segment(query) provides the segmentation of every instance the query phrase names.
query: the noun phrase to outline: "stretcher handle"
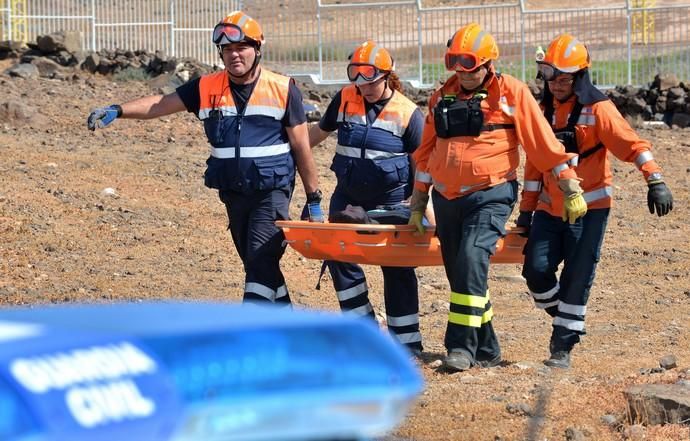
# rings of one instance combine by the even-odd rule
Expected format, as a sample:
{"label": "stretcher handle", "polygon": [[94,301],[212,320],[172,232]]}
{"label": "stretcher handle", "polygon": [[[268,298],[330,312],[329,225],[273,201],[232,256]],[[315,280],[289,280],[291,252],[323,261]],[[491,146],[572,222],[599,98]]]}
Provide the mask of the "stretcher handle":
{"label": "stretcher handle", "polygon": [[[280,228],[308,229],[313,230],[333,230],[360,231],[383,232],[412,232],[416,230],[415,225],[398,225],[376,224],[359,224],[337,223],[320,223],[304,221],[284,221],[280,220],[275,223]],[[525,229],[521,227],[512,227],[507,230],[507,234],[519,234],[525,232]],[[435,231],[435,225],[426,226],[427,233]]]}
{"label": "stretcher handle", "polygon": [[[416,227],[413,225],[398,225],[376,224],[359,224],[337,223],[319,223],[304,221],[276,221],[276,225],[281,228],[307,229],[314,230],[345,230],[385,232],[390,231],[415,231]],[[428,226],[426,231],[435,231],[435,226]]]}

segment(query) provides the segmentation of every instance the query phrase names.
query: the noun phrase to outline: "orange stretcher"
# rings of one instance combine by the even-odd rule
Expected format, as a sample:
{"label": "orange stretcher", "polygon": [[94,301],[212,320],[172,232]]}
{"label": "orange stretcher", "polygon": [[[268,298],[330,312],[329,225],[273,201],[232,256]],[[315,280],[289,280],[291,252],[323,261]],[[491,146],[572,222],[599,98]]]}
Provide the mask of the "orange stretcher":
{"label": "orange stretcher", "polygon": [[[287,243],[299,253],[308,259],[329,260],[380,266],[442,266],[442,259],[439,240],[434,234],[435,226],[428,227],[425,235],[412,235],[416,227],[409,225],[349,224],[339,223],[313,223],[306,221],[276,221],[277,226],[283,230]],[[526,241],[525,237],[520,236],[521,228],[508,228],[506,236],[498,241],[495,255],[491,257],[491,264],[515,264],[522,263],[524,258],[522,251]]]}

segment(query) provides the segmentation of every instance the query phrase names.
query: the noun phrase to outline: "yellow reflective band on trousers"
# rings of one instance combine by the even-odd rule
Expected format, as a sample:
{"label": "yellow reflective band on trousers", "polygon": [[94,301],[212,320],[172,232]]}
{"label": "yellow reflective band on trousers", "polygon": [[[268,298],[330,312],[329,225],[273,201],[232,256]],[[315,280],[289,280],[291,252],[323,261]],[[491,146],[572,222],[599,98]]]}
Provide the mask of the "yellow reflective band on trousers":
{"label": "yellow reflective band on trousers", "polygon": [[[456,305],[462,307],[468,312],[474,313],[467,313],[457,312],[458,308],[451,307],[449,314],[449,322],[454,324],[471,327],[479,328],[484,324],[490,322],[493,316],[493,310],[489,300],[489,292],[487,291],[486,296],[481,296],[451,292],[451,296],[450,301],[452,305]],[[471,307],[474,311],[466,309]],[[454,312],[452,309],[457,309]]]}
{"label": "yellow reflective band on trousers", "polygon": [[451,323],[470,327],[474,327],[478,328],[481,327],[483,318],[482,316],[477,316],[450,312],[448,321]]}
{"label": "yellow reflective band on trousers", "polygon": [[486,304],[488,300],[488,296],[479,296],[467,294],[463,294],[451,292],[450,302],[459,305],[480,308],[485,308]]}
{"label": "yellow reflective band on trousers", "polygon": [[449,312],[449,322],[452,323],[472,327],[480,327],[482,325],[491,321],[493,317],[493,309],[492,307],[481,316],[477,316],[452,312]]}

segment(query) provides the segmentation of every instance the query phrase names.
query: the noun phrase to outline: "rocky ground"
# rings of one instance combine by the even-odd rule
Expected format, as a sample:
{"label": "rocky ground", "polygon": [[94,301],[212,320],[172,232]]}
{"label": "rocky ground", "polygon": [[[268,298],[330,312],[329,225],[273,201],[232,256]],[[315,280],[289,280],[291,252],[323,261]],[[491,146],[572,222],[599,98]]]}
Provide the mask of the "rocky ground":
{"label": "rocky ground", "polygon": [[[92,108],[150,94],[154,88],[145,82],[113,82],[113,78],[77,71],[56,79],[0,77],[0,302],[4,307],[73,302],[108,302],[174,299],[234,302],[241,299],[243,283],[240,261],[230,240],[225,212],[214,191],[204,188],[202,178],[207,153],[202,127],[192,115],[180,114],[152,121],[117,120],[110,128],[93,133],[86,130],[86,117]],[[427,387],[394,437],[409,440],[593,440],[626,439],[687,440],[690,436],[688,425],[642,426],[626,419],[626,403],[623,392],[632,385],[648,383],[687,383],[690,376],[690,227],[686,221],[690,216],[690,129],[641,129],[641,136],[651,140],[677,203],[671,215],[661,219],[646,212],[646,186],[633,166],[615,161],[615,207],[610,218],[598,276],[591,293],[587,336],[574,353],[574,367],[568,371],[553,371],[543,366],[551,322],[533,306],[517,265],[498,265],[491,268],[490,282],[496,318],[494,322],[502,344],[505,363],[500,367],[450,375],[436,370],[444,351],[442,342],[447,317],[448,287],[442,268],[419,268],[421,320],[426,362],[420,365]],[[320,262],[306,260],[289,249],[283,261],[294,302],[301,308],[338,309],[335,295],[327,280],[321,291],[314,290]],[[335,144],[332,138],[314,150],[325,194],[333,189],[334,179],[328,168]],[[382,312],[382,279],[378,268],[368,268],[373,304]],[[297,218],[305,199],[299,183],[290,212]],[[659,360],[670,353],[677,358],[677,368],[659,369]],[[0,61],[0,72],[12,64],[12,60]]]}

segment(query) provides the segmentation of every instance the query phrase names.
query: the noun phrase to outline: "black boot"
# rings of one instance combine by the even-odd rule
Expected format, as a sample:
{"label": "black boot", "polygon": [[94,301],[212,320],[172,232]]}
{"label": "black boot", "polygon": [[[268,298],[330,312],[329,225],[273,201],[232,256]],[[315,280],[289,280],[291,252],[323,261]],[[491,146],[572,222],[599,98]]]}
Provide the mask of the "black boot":
{"label": "black boot", "polygon": [[544,365],[555,368],[568,369],[570,366],[570,352],[564,350],[560,351],[551,352],[550,359],[544,361]]}
{"label": "black boot", "polygon": [[444,361],[444,365],[445,369],[451,372],[465,371],[471,368],[473,363],[471,357],[468,353],[463,350],[450,350],[447,356]]}
{"label": "black boot", "polygon": [[555,343],[553,335],[549,346],[550,352],[550,358],[544,361],[544,364],[547,366],[556,368],[567,369],[570,367],[570,353],[572,348],[567,349]]}

